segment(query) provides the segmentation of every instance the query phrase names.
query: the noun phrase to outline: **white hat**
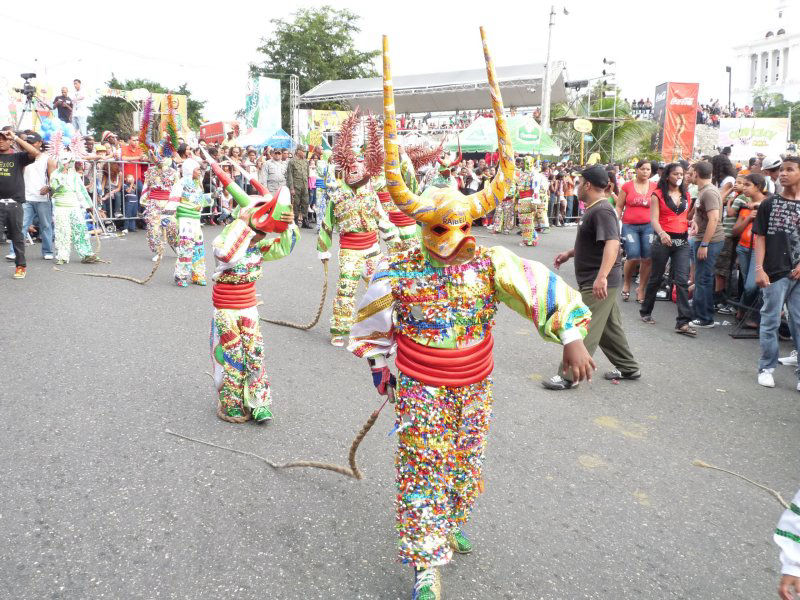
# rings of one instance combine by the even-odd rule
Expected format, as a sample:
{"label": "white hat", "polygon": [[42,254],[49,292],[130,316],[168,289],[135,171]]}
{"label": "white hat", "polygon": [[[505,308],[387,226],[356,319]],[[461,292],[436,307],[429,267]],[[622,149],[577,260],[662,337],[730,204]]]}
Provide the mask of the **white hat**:
{"label": "white hat", "polygon": [[200,167],[199,162],[190,158],[185,160],[182,164],[182,175],[185,179],[187,177],[191,178],[195,170]]}
{"label": "white hat", "polygon": [[762,160],[761,167],[762,170],[770,170],[775,169],[780,167],[783,161],[780,156],[767,156]]}

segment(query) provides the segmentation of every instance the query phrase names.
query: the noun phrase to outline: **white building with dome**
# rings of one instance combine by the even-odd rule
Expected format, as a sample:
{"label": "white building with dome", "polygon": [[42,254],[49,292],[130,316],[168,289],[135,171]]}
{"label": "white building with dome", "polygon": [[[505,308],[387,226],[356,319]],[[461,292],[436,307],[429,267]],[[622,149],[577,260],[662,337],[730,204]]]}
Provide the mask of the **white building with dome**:
{"label": "white building with dome", "polygon": [[733,48],[736,58],[732,72],[732,99],[737,106],[752,105],[754,90],[765,88],[768,93],[781,93],[786,100],[795,101],[800,100],[800,9],[800,0],[779,0],[776,7],[766,20],[757,39]]}

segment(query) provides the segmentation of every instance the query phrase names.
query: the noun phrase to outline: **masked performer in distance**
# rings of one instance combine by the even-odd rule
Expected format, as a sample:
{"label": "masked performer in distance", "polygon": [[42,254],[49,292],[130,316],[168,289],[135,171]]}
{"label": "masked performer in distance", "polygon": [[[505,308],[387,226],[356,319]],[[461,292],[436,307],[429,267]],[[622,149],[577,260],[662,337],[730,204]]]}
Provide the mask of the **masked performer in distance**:
{"label": "masked performer in distance", "polygon": [[336,296],[334,300],[330,331],[332,346],[343,346],[352,325],[355,306],[355,293],[359,282],[362,278],[368,283],[381,257],[378,233],[387,244],[391,244],[398,238],[397,230],[385,214],[376,195],[369,184],[370,178],[382,172],[384,155],[381,143],[379,125],[371,115],[367,122],[367,140],[365,156],[360,161],[353,148],[353,132],[359,121],[359,113],[356,109],[342,125],[333,152],[333,159],[342,176],[337,189],[329,190],[325,215],[319,232],[317,247],[320,259],[324,261],[330,258],[333,231],[335,227],[339,229],[339,267],[340,273]]}
{"label": "masked performer in distance", "polygon": [[172,167],[172,160],[165,146],[160,155],[151,151],[150,159],[153,164],[145,174],[143,188],[140,203],[144,208],[144,216],[148,244],[154,255],[152,261],[157,260],[158,255],[163,252],[163,244],[162,227],[166,228],[168,243],[174,247],[177,241],[177,225],[173,217],[175,201],[170,202],[170,194],[179,179],[178,171]]}
{"label": "masked performer in distance", "polygon": [[400,560],[415,567],[414,600],[437,600],[442,597],[438,567],[449,562],[453,552],[468,553],[473,548],[463,531],[476,498],[483,485],[481,471],[492,405],[492,329],[498,300],[531,321],[544,339],[562,344],[565,364],[581,379],[588,378],[595,366],[583,345],[590,314],[578,293],[540,263],[524,260],[502,247],[478,247],[471,233],[471,223],[494,208],[505,195],[513,173],[513,153],[506,128],[499,88],[485,41],[484,49],[501,156],[501,169],[489,187],[468,197],[451,188],[429,187],[420,197],[410,192],[400,175],[394,101],[388,53],[388,39],[384,37],[385,170],[389,189],[397,208],[421,224],[421,247],[390,256],[381,262],[360,304],[348,347],[356,355],[368,359],[376,388],[382,395],[395,383],[386,359],[396,352],[397,381],[395,410],[398,447],[396,455],[397,521]]}
{"label": "masked performer in distance", "polygon": [[203,193],[201,179],[202,171],[199,163],[190,157],[182,163],[182,178],[174,185],[170,195],[170,200],[177,201],[176,213],[178,232],[177,257],[174,275],[176,286],[187,287],[189,280],[196,285],[204,286],[207,284],[203,233],[200,224],[201,208],[211,205],[212,201],[210,194]]}
{"label": "masked performer in distance", "polygon": [[[211,348],[215,383],[219,396],[218,417],[229,422],[243,422],[251,418],[259,424],[272,419],[270,386],[263,364],[264,346],[259,327],[255,283],[262,276],[262,262],[280,259],[290,254],[299,238],[299,231],[294,223],[288,191],[284,188],[284,196],[280,202],[265,189],[256,187],[262,196],[249,196],[213,161],[212,168],[222,184],[232,196],[238,207],[234,212],[235,220],[224,228],[212,243],[216,266],[213,276],[212,298],[214,305],[211,339]],[[266,238],[267,233],[280,233],[279,237]]]}

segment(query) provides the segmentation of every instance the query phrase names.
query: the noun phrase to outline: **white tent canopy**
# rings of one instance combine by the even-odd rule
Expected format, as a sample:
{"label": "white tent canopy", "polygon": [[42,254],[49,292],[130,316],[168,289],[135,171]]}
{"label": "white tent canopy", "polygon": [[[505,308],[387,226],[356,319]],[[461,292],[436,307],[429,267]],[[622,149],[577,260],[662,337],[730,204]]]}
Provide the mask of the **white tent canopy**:
{"label": "white tent canopy", "polygon": [[[400,113],[420,113],[483,109],[490,109],[491,105],[485,68],[472,70],[393,77],[396,111]],[[346,102],[353,108],[357,106],[378,114],[383,113],[382,88],[382,77],[347,80],[329,80],[319,84],[300,97],[300,102],[307,105],[325,102]],[[497,77],[505,107],[523,107],[540,105],[544,65],[540,64],[517,65],[496,68]],[[551,99],[553,103],[566,101],[562,67],[558,68],[553,77]]]}

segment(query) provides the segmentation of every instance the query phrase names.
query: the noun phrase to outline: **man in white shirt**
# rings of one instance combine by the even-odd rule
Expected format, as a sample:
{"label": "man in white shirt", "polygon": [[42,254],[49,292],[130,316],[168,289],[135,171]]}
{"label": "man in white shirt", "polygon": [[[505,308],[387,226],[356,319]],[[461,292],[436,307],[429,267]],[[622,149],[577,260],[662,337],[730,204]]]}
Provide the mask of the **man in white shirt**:
{"label": "man in white shirt", "polygon": [[86,135],[87,122],[89,110],[89,100],[85,92],[81,90],[82,83],[80,79],[75,79],[73,83],[75,91],[73,95],[72,124],[81,135]]}

